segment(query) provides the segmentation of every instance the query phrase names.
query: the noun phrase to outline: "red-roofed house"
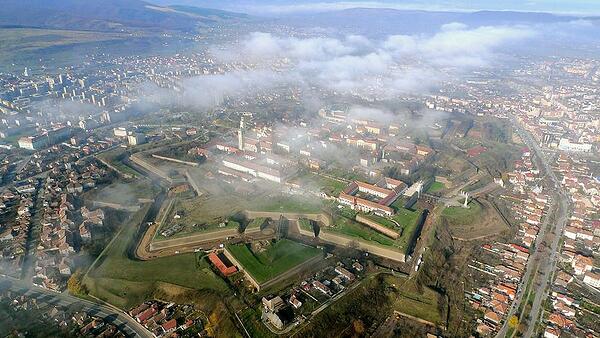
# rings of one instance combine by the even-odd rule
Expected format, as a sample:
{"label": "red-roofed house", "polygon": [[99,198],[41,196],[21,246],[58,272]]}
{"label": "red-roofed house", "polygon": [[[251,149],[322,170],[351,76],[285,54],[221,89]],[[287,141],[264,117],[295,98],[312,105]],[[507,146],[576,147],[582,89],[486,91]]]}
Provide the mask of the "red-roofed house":
{"label": "red-roofed house", "polygon": [[162,327],[166,334],[174,331],[176,329],[177,325],[176,319],[172,319],[162,324]]}
{"label": "red-roofed house", "polygon": [[217,255],[213,252],[211,252],[208,257],[212,264],[216,266],[223,275],[227,277],[228,276],[236,272],[237,272],[237,268],[234,266],[227,267]]}
{"label": "red-roofed house", "polygon": [[468,156],[472,157],[476,157],[487,151],[487,148],[484,147],[480,145],[478,146],[476,146],[468,150],[467,151]]}

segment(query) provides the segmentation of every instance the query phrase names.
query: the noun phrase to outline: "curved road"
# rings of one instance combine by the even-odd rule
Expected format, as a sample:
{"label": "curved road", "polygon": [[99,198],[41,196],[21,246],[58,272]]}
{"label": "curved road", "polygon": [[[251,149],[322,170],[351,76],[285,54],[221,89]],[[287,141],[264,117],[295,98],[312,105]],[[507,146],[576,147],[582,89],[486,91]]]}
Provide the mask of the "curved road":
{"label": "curved road", "polygon": [[129,337],[150,338],[154,336],[135,320],[120,310],[108,305],[101,304],[78,298],[65,293],[54,292],[31,284],[25,283],[24,281],[6,276],[0,276],[0,290],[8,288],[16,292],[24,292],[26,296],[34,298],[41,303],[66,307],[75,305],[80,307],[89,314],[100,317],[116,326]]}

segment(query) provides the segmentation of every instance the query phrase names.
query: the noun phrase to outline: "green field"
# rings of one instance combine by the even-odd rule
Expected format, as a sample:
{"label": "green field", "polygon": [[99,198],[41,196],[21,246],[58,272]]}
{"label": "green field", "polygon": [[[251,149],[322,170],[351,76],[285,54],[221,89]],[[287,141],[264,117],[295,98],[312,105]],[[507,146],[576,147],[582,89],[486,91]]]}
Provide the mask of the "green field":
{"label": "green field", "polygon": [[310,220],[306,219],[299,219],[298,222],[300,228],[304,230],[313,232],[314,230]]}
{"label": "green field", "polygon": [[98,158],[105,161],[117,169],[121,174],[130,175],[134,177],[140,176],[140,173],[139,173],[128,165],[124,164],[122,160],[127,156],[127,151],[122,148],[116,148],[104,152],[97,155]]}
{"label": "green field", "polygon": [[435,182],[432,183],[426,191],[428,193],[435,193],[443,190],[447,188],[445,186],[443,183],[435,181]]}
{"label": "green field", "polygon": [[407,201],[407,199],[403,196],[401,196],[395,200],[390,206],[394,211],[398,211],[404,209],[404,206]]}
{"label": "green field", "polygon": [[[388,316],[393,314],[393,310],[444,326],[444,314],[440,312],[438,304],[441,296],[433,290],[426,287],[421,288],[415,284],[414,280],[399,276],[395,276],[384,273],[370,274],[362,279],[356,287],[328,307],[326,311],[320,312],[307,322],[298,336],[315,337],[333,337],[332,332],[336,333],[343,332],[345,336],[360,337],[365,336],[364,328],[376,327],[382,324]],[[414,328],[407,326],[402,328],[402,337],[424,337],[422,327]]]}
{"label": "green field", "polygon": [[389,285],[393,285],[397,294],[393,306],[394,310],[422,319],[429,321],[436,324],[443,324],[443,318],[438,309],[438,304],[439,294],[435,291],[427,287],[419,288],[414,280],[396,276],[386,275],[385,280]]}
{"label": "green field", "polygon": [[148,205],[134,215],[131,220],[124,225],[123,229],[100,257],[98,261],[91,269],[84,280],[90,294],[125,309],[139,303],[148,297],[153,291],[157,283],[167,283],[193,289],[207,291],[218,292],[224,295],[229,293],[229,289],[223,280],[216,276],[205,259],[195,254],[183,254],[146,261],[131,260],[128,256],[128,249],[134,239],[137,228],[142,221],[148,207]]}
{"label": "green field", "polygon": [[413,226],[417,221],[421,213],[418,211],[409,210],[404,208],[401,208],[396,211],[396,213],[392,218],[406,228],[407,227]]}
{"label": "green field", "polygon": [[373,214],[363,214],[362,216],[367,218],[383,226],[391,229],[396,231],[400,231],[401,230],[393,221],[388,218],[380,216]]}
{"label": "green field", "polygon": [[125,206],[136,205],[138,204],[138,199],[153,199],[161,190],[154,185],[150,184],[147,180],[140,179],[131,181],[124,182],[117,180],[117,181],[99,189],[91,190],[85,193],[84,198],[87,200],[93,200],[103,202],[120,204]]}
{"label": "green field", "polygon": [[46,66],[46,69],[56,69],[56,67],[70,66],[82,62],[82,56],[88,54],[92,51],[96,53],[109,53],[114,57],[134,55],[169,55],[175,51],[179,52],[190,47],[185,45],[186,40],[173,37],[168,39],[169,45],[165,44],[167,38],[151,32],[142,33],[138,31],[134,37],[128,33],[50,29],[22,28],[0,28],[0,71],[17,72],[22,72],[24,67],[36,68],[40,66]]}
{"label": "green field", "polygon": [[478,202],[473,200],[468,204],[469,208],[457,207],[448,207],[443,210],[442,215],[450,224],[456,224],[461,225],[473,223],[475,221],[477,221],[483,210],[481,204]]}
{"label": "green field", "polygon": [[[342,216],[336,216],[333,227],[322,227],[322,231],[328,231],[337,233],[352,237],[379,245],[395,247],[403,250],[407,249],[409,241],[416,228],[417,222],[421,213],[420,211],[412,211],[407,209],[401,208],[392,218],[402,226],[402,235],[395,240],[375,230],[352,219]],[[364,216],[384,226],[395,230],[399,230],[395,223],[387,218],[375,215],[365,214]]]}
{"label": "green field", "polygon": [[333,227],[322,227],[321,231],[337,233],[351,237],[354,237],[359,240],[363,240],[367,242],[373,242],[373,244],[379,244],[385,246],[398,247],[396,241],[374,230],[367,226],[346,217],[339,216],[335,218],[335,223]]}
{"label": "green field", "polygon": [[258,228],[262,226],[267,220],[267,218],[261,217],[260,218],[256,218],[251,221],[246,227],[246,229]]}
{"label": "green field", "polygon": [[246,210],[256,211],[279,212],[317,213],[322,209],[322,201],[318,198],[311,199],[286,195],[273,194],[273,189],[279,187],[267,182],[262,182],[258,185],[249,185],[241,184],[247,189],[247,193],[243,194],[235,190],[233,186],[216,180],[208,181],[205,177],[200,175],[203,171],[195,168],[191,169],[203,192],[201,196],[185,199],[178,199],[171,213],[182,211],[182,217],[176,220],[170,215],[161,227],[169,226],[176,223],[185,226],[175,237],[182,237],[193,233],[218,229],[219,224],[239,213]]}
{"label": "green field", "polygon": [[317,198],[309,199],[296,198],[284,196],[275,196],[256,203],[251,210],[257,211],[278,212],[312,213],[317,213],[321,211],[322,205],[321,200]]}
{"label": "green field", "polygon": [[322,253],[320,249],[308,246],[285,239],[281,239],[260,252],[254,252],[245,244],[229,245],[227,248],[230,252],[248,273],[254,277],[258,283],[262,283],[271,279],[310,259],[319,255]]}
{"label": "green field", "polygon": [[348,184],[344,181],[338,181],[338,180],[323,176],[310,172],[306,172],[301,174],[297,177],[292,179],[291,181],[296,181],[303,186],[319,186],[321,191],[331,196],[338,196],[340,192],[344,190]]}

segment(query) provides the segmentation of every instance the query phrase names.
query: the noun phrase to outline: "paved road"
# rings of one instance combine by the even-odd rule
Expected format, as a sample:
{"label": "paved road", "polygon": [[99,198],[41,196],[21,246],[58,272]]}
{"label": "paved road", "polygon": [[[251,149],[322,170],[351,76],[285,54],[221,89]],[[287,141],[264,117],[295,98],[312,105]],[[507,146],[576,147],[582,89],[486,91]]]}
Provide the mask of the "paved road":
{"label": "paved road", "polygon": [[550,256],[544,255],[537,272],[542,279],[539,289],[544,292],[535,292],[533,304],[529,316],[533,320],[529,324],[526,332],[524,336],[528,338],[533,336],[543,301],[548,295],[547,287],[550,283],[555,270],[558,256],[559,244],[563,231],[568,219],[568,212],[569,208],[568,197],[564,191],[562,191],[560,183],[549,164],[548,159],[543,153],[537,142],[527,133],[520,131],[528,146],[537,154],[544,169],[545,174],[551,179],[558,191],[554,196],[557,202],[557,208],[554,221],[554,237],[550,247]]}
{"label": "paved road", "polygon": [[[541,290],[544,290],[552,274],[551,272],[556,263],[558,242],[563,228],[566,223],[567,207],[566,197],[560,190],[553,197],[550,207],[538,234],[535,244],[535,250],[530,256],[526,266],[526,271],[518,287],[519,291],[510,307],[503,325],[496,335],[497,338],[505,337],[508,331],[508,318],[514,315],[521,303],[528,301],[524,297],[524,293],[527,283],[530,279],[535,277],[536,266],[535,262],[541,258],[540,264],[537,268],[537,272],[541,274],[544,278],[543,284]],[[554,184],[557,190],[560,186],[560,183],[551,169],[547,158],[537,143],[526,131],[522,130],[516,121],[512,121],[522,139],[534,154],[538,160],[538,167]],[[550,222],[553,218],[556,220],[555,227],[555,231],[556,235],[552,244],[551,249],[550,257],[546,256],[541,245]],[[531,309],[531,318],[537,318],[543,299],[545,299],[545,292],[534,292],[535,296],[534,303]],[[526,337],[530,337],[536,325],[529,325]]]}
{"label": "paved road", "polygon": [[148,338],[153,337],[151,333],[129,316],[117,309],[107,305],[100,304],[74,297],[66,293],[59,293],[35,286],[18,279],[2,276],[0,279],[0,290],[8,288],[17,292],[24,292],[27,296],[35,298],[40,303],[65,307],[74,306],[79,307],[91,315],[100,317],[116,326],[129,337],[137,337]]}

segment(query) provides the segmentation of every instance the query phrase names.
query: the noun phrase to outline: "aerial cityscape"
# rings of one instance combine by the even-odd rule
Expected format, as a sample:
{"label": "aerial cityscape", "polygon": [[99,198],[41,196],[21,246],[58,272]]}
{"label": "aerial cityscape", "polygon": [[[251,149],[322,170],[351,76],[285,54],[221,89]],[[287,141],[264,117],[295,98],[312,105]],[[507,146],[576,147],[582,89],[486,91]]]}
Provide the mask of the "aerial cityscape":
{"label": "aerial cityscape", "polygon": [[489,1],[181,0],[4,0],[0,8],[0,337],[544,337],[600,337],[600,3],[585,0]]}

